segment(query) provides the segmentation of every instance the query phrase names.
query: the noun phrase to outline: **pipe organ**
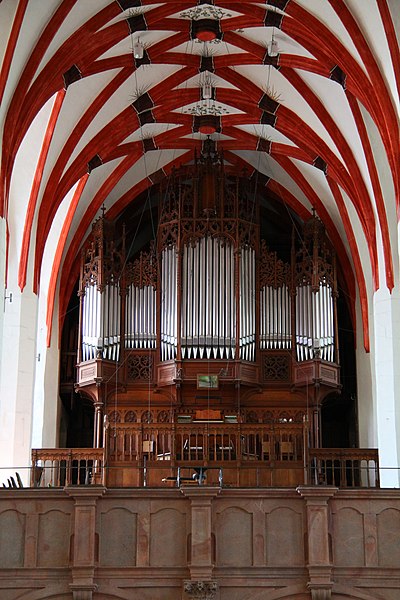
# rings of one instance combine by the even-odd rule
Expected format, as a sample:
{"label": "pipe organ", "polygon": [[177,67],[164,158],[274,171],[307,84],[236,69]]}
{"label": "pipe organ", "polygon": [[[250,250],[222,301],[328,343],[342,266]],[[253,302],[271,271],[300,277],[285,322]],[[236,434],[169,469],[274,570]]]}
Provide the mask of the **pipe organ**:
{"label": "pipe organ", "polygon": [[132,262],[127,262],[124,270],[125,274],[123,281],[126,287],[126,300],[125,339],[125,347],[129,349],[151,349],[156,348],[157,330],[157,261],[154,250],[154,245],[152,245],[149,252],[141,252],[138,258]]}
{"label": "pipe organ", "polygon": [[80,331],[81,342],[78,355],[82,361],[88,361],[97,357],[118,362],[120,355],[121,331],[121,313],[120,280],[122,265],[123,250],[116,250],[113,225],[102,218],[95,222],[92,231],[92,239],[82,254],[79,293],[81,298]]}
{"label": "pipe organ", "polygon": [[293,287],[296,299],[295,307],[296,321],[296,361],[302,361],[317,358],[332,362],[338,362],[337,345],[335,349],[335,338],[337,343],[337,320],[336,301],[337,295],[336,262],[335,254],[327,241],[322,222],[314,216],[303,228],[303,242],[292,261],[294,271],[293,278]]}
{"label": "pipe organ", "polygon": [[[132,257],[126,255],[125,229],[117,230],[102,216],[94,224],[91,238],[83,252],[79,292],[81,299],[79,363],[95,360],[125,361],[127,354],[150,352],[153,367],[174,363],[180,371],[186,363],[197,363],[199,372],[207,372],[208,367],[201,367],[201,361],[209,365],[214,361],[227,364],[246,364],[250,383],[255,385],[262,380],[261,365],[265,353],[277,353],[290,358],[288,366],[316,359],[338,364],[336,303],[337,291],[335,254],[326,237],[322,223],[315,214],[304,226],[301,240],[292,235],[286,261],[270,248],[260,225],[261,193],[252,178],[227,174],[222,157],[211,140],[206,140],[201,155],[195,156],[194,165],[174,170],[164,185],[159,186],[157,239],[149,241]],[[242,379],[241,370],[235,370],[234,380]],[[173,383],[176,378],[176,369],[167,381]]]}
{"label": "pipe organ", "polygon": [[177,323],[177,270],[178,266],[177,251],[176,246],[172,245],[164,248],[161,255],[161,293],[160,304],[161,326],[160,330],[161,360],[168,360],[175,359],[177,355],[177,332],[178,328]]}
{"label": "pipe organ", "polygon": [[161,329],[160,333],[161,349],[161,360],[211,359],[255,361],[255,304],[256,280],[255,264],[259,230],[254,192],[250,187],[240,189],[238,178],[229,179],[225,176],[222,159],[209,144],[208,151],[195,158],[194,176],[189,179],[187,172],[174,172],[165,193],[166,197],[160,213],[158,244],[161,261]]}
{"label": "pipe organ", "polygon": [[185,244],[183,248],[182,267],[182,302],[181,325],[181,340],[182,358],[208,358],[231,359],[235,358],[235,348],[236,311],[234,287],[235,260],[234,247],[230,241],[208,236],[200,238],[193,243]]}
{"label": "pipe organ", "polygon": [[292,313],[291,274],[290,265],[277,258],[276,252],[270,252],[267,247],[266,241],[262,239],[260,253],[260,349],[265,350],[279,350],[283,349],[290,350],[292,346]]}

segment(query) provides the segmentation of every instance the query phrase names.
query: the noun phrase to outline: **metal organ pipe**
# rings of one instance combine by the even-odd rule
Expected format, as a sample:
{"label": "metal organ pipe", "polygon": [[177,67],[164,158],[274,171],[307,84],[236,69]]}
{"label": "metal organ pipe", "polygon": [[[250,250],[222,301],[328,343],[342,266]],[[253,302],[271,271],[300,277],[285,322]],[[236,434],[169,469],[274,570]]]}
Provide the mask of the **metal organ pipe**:
{"label": "metal organ pipe", "polygon": [[181,332],[182,354],[183,358],[204,358],[227,359],[234,357],[235,345],[234,331],[235,303],[233,282],[234,264],[234,251],[233,246],[230,242],[209,236],[205,236],[185,245],[182,254],[182,315]]}
{"label": "metal organ pipe", "polygon": [[264,285],[260,291],[260,348],[264,350],[270,350],[289,349],[291,346],[291,306],[288,285],[284,284],[278,287],[274,287],[270,285]]}
{"label": "metal organ pipe", "polygon": [[128,286],[126,300],[126,317],[125,340],[125,347],[133,349],[151,349],[156,347],[156,290],[152,285],[136,286],[133,283]]}
{"label": "metal organ pipe", "polygon": [[320,282],[319,289],[315,292],[312,291],[311,285],[305,285],[297,287],[296,300],[296,355],[298,361],[308,360],[317,357],[327,361],[334,361],[334,314],[332,290],[330,286]]}
{"label": "metal organ pipe", "polygon": [[91,360],[100,355],[103,358],[111,360],[118,360],[119,356],[120,332],[119,334],[120,318],[120,298],[118,285],[106,285],[102,292],[98,289],[95,283],[86,287],[83,302],[82,331],[82,359],[85,361]]}
{"label": "metal organ pipe", "polygon": [[240,351],[240,357],[242,360],[255,361],[255,266],[255,252],[251,247],[247,246],[241,249],[240,272],[240,339],[239,343]]}
{"label": "metal organ pipe", "polygon": [[162,361],[175,359],[177,348],[177,318],[176,314],[177,300],[177,255],[175,246],[168,246],[162,251],[161,264],[161,355]]}

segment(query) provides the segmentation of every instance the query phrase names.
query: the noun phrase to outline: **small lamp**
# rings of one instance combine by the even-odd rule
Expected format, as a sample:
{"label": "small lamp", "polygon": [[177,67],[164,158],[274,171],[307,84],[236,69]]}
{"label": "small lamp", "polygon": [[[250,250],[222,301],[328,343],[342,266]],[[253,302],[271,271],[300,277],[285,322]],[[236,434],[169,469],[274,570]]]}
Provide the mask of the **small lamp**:
{"label": "small lamp", "polygon": [[208,99],[212,99],[212,87],[210,83],[208,82],[206,82],[202,84],[202,99],[204,100]]}
{"label": "small lamp", "polygon": [[142,42],[138,39],[133,46],[133,54],[135,59],[142,59],[144,55],[144,47]]}
{"label": "small lamp", "polygon": [[272,57],[277,57],[279,54],[279,50],[277,41],[273,38],[269,46],[269,56]]}

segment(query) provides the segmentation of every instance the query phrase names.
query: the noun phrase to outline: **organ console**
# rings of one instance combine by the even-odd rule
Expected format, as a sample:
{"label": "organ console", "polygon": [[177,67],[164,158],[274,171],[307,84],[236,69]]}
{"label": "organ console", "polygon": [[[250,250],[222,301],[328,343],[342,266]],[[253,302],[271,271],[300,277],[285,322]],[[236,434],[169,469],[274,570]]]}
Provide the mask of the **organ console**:
{"label": "organ console", "polygon": [[[134,257],[125,250],[130,243],[123,227],[116,228],[103,214],[93,225],[91,236],[82,252],[79,292],[80,306],[77,390],[102,406],[110,424],[146,422],[178,423],[183,416],[194,424],[196,411],[218,411],[221,417],[236,415],[235,424],[225,421],[228,428],[237,424],[279,422],[280,426],[311,422],[313,444],[318,445],[318,427],[310,416],[327,393],[339,388],[336,258],[322,223],[315,213],[303,227],[300,237],[293,232],[289,259],[279,256],[277,249],[271,249],[260,222],[260,191],[254,178],[229,171],[212,141],[208,139],[193,164],[175,170],[158,187],[159,206],[156,234]],[[198,390],[198,374],[220,375],[217,389]],[[284,440],[290,449],[299,446],[299,440],[290,437]],[[246,454],[257,457],[256,442]],[[163,453],[173,457],[173,448]],[[266,445],[269,439],[264,436],[260,443]],[[100,429],[100,415],[94,427]],[[276,451],[273,445],[266,454]]]}

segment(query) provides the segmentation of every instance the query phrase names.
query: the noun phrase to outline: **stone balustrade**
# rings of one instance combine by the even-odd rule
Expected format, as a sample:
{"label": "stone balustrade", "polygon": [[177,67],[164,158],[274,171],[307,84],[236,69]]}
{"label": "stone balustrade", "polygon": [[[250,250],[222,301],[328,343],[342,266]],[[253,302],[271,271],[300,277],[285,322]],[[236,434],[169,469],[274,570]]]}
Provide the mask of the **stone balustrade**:
{"label": "stone balustrade", "polygon": [[25,597],[36,600],[54,599],[93,600],[127,599],[177,600],[286,599],[309,600],[349,600],[392,600],[400,595],[399,565],[400,561],[400,491],[380,489],[339,489],[333,486],[300,486],[296,488],[240,489],[205,486],[187,486],[171,489],[107,489],[100,485],[37,489],[0,489],[0,597],[9,600]]}

